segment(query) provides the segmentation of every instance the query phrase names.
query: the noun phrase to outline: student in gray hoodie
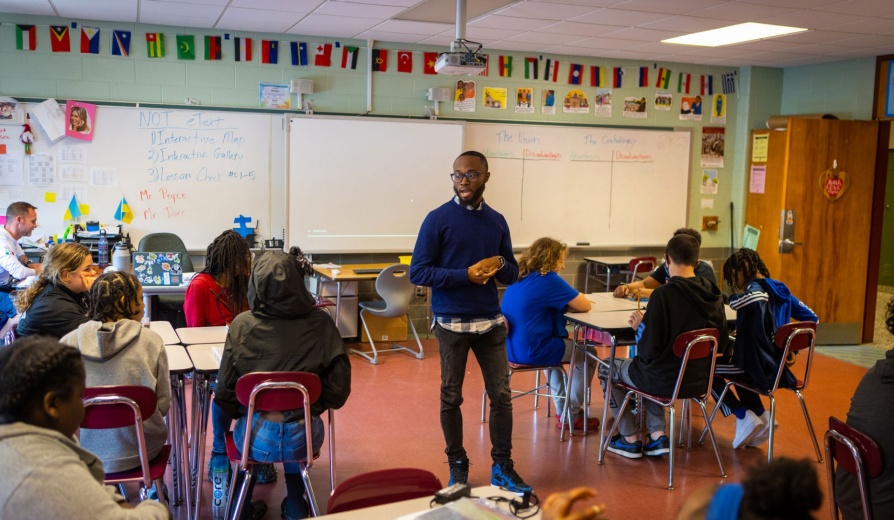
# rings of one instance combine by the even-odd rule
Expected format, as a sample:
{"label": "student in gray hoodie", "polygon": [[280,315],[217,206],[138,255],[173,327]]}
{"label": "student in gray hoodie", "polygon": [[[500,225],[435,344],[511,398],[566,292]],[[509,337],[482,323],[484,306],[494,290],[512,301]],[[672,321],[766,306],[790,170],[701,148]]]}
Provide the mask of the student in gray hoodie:
{"label": "student in gray hoodie", "polygon": [[155,501],[145,501],[133,508],[110,486],[103,486],[104,472],[102,461],[92,453],[80,447],[74,435],[84,415],[83,396],[85,385],[85,374],[81,356],[76,349],[62,345],[54,339],[43,336],[29,336],[0,349],[0,466],[4,474],[0,481],[0,518],[46,520],[63,518],[69,520],[162,520],[172,518],[167,508]]}
{"label": "student in gray hoodie", "polygon": [[[167,428],[163,420],[170,407],[171,389],[168,362],[162,339],[157,333],[140,325],[144,307],[141,287],[136,277],[125,272],[110,272],[97,278],[91,287],[90,296],[92,303],[88,321],[62,338],[61,343],[79,348],[83,357],[88,387],[112,385],[138,385],[154,389],[157,397],[157,408],[153,415],[143,423],[148,455],[151,459],[160,452],[167,438]],[[107,472],[117,472],[135,468],[140,465],[135,430],[131,427],[105,430],[82,430],[80,438],[83,446],[97,454],[104,461]]]}

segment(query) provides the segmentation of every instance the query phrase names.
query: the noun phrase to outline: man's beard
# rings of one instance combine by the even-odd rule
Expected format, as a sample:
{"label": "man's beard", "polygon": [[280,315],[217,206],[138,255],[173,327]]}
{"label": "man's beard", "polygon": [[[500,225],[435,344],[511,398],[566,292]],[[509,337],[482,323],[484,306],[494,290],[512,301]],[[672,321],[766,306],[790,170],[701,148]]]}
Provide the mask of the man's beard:
{"label": "man's beard", "polygon": [[460,196],[458,188],[454,185],[454,191],[461,203],[467,206],[472,206],[476,201],[480,201],[483,196],[485,190],[486,184],[482,184],[479,189],[475,190],[472,195],[469,203]]}

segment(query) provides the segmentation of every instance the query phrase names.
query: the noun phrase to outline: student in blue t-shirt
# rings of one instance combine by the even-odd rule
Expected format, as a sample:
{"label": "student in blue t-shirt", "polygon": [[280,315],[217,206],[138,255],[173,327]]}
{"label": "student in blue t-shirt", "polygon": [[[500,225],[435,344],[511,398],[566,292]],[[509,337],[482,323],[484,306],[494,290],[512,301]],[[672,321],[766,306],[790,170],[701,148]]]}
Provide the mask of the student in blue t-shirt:
{"label": "student in blue t-shirt", "polygon": [[[534,365],[555,365],[569,361],[573,347],[569,339],[564,312],[588,312],[591,307],[590,301],[561,278],[559,274],[564,268],[568,249],[566,245],[551,238],[540,238],[527,250],[523,253],[519,261],[519,280],[507,288],[502,301],[502,311],[508,323],[507,351],[510,362]],[[596,362],[588,363],[588,372],[584,375],[584,355],[578,361],[573,368],[576,372],[573,381],[574,385],[568,397],[570,402],[570,420],[574,421],[574,428],[583,428],[582,404],[584,400],[585,376],[588,385],[592,379],[595,371]],[[550,369],[549,382],[551,394],[558,396],[554,400],[560,429],[565,408],[565,389],[561,372]],[[589,418],[588,430],[599,428],[599,418]]]}

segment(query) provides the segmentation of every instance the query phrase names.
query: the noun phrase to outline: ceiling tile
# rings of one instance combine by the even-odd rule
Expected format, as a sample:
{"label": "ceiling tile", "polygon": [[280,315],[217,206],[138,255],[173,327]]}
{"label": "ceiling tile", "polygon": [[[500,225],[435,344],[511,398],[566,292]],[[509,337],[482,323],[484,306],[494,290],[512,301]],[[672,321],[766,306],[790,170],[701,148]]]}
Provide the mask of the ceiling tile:
{"label": "ceiling tile", "polygon": [[144,1],[140,3],[139,23],[160,24],[175,26],[184,25],[194,27],[202,27],[211,28],[223,12],[224,6],[181,2]]}
{"label": "ceiling tile", "polygon": [[584,36],[598,36],[619,30],[617,26],[592,24],[571,22],[558,22],[536,30],[536,32],[540,32],[558,34],[566,34]]}
{"label": "ceiling tile", "polygon": [[399,6],[389,6],[365,4],[349,2],[334,2],[330,1],[325,3],[314,12],[320,14],[339,16],[348,16],[360,18],[374,18],[387,19],[403,12],[406,8]]}
{"label": "ceiling tile", "polygon": [[798,11],[791,13],[777,16],[763,17],[760,21],[766,23],[807,28],[812,29],[819,29],[850,22],[860,21],[861,17],[836,13],[823,12],[817,11]]}
{"label": "ceiling tile", "polygon": [[[353,3],[358,3],[375,5],[396,6],[407,7],[412,7],[423,2],[423,0],[348,0]],[[326,3],[339,3],[347,0],[327,0],[329,1]]]}
{"label": "ceiling tile", "polygon": [[[132,22],[135,18],[137,13],[137,0],[123,0],[112,2],[105,0],[53,0],[53,4],[61,17],[70,18],[87,18],[101,20],[126,21]],[[5,2],[0,2],[0,6],[5,6]],[[29,0],[35,3],[42,3],[35,0]]]}
{"label": "ceiling tile", "polygon": [[429,37],[429,35],[418,34],[398,33],[382,31],[377,28],[359,34],[355,37],[359,39],[376,40],[382,42],[413,43],[417,43]]}
{"label": "ceiling tile", "polygon": [[[528,31],[511,30],[507,29],[496,29],[477,27],[466,27],[466,38],[472,39],[478,41],[485,39],[492,41],[512,37]],[[455,35],[455,31],[449,31],[451,34]]]}
{"label": "ceiling tile", "polygon": [[544,20],[525,18],[520,18],[496,15],[489,15],[468,23],[466,27],[480,27],[500,29],[512,29],[522,31],[538,29],[556,23],[552,20]]}
{"label": "ceiling tile", "polygon": [[590,13],[598,9],[592,7],[532,1],[525,1],[513,4],[495,13],[504,16],[509,16],[522,18],[545,19],[560,21]]}
{"label": "ceiling tile", "polygon": [[778,16],[799,12],[794,9],[769,5],[764,5],[758,6],[744,2],[727,2],[722,4],[712,6],[697,10],[691,13],[692,16],[732,21],[736,23],[743,22],[762,22],[768,18]]}
{"label": "ceiling tile", "polygon": [[346,37],[353,37],[358,34],[378,25],[379,21],[363,18],[341,17],[313,14],[308,15],[286,32],[292,34],[301,34],[317,36]]}
{"label": "ceiling tile", "polygon": [[866,34],[889,35],[894,34],[894,20],[883,18],[866,18],[858,21],[829,26],[829,30],[855,33],[862,34]]}
{"label": "ceiling tile", "polygon": [[825,11],[844,14],[865,16],[869,18],[881,16],[890,16],[894,15],[894,3],[889,0],[846,0],[814,8],[819,11]]}
{"label": "ceiling tile", "polygon": [[645,11],[654,13],[683,14],[717,4],[717,0],[674,0],[670,1],[666,0],[629,0],[618,6],[627,9],[637,11]]}
{"label": "ceiling tile", "polygon": [[672,31],[682,34],[705,31],[730,25],[724,21],[710,18],[703,18],[696,16],[673,16],[650,22],[637,25],[644,28]]}
{"label": "ceiling tile", "polygon": [[234,7],[230,7],[225,12],[216,27],[234,30],[264,32],[283,33],[302,19],[307,13],[272,11]]}
{"label": "ceiling tile", "polygon": [[571,19],[576,22],[621,26],[638,26],[667,18],[666,14],[644,12],[621,9],[604,9]]}
{"label": "ceiling tile", "polygon": [[238,7],[256,9],[264,11],[296,12],[303,13],[313,12],[317,8],[326,2],[323,0],[231,0],[228,4],[229,8]]}
{"label": "ceiling tile", "polygon": [[535,32],[529,32],[505,39],[502,41],[510,41],[530,43],[534,43],[544,45],[558,45],[571,43],[571,42],[582,39],[582,37],[577,35],[571,35],[555,34]]}
{"label": "ceiling tile", "polygon": [[386,20],[376,27],[377,30],[402,34],[413,34],[422,35],[426,37],[440,34],[445,31],[454,29],[454,25],[450,24],[397,20]]}
{"label": "ceiling tile", "polygon": [[655,42],[681,35],[677,32],[663,31],[639,28],[625,28],[609,33],[608,36],[612,38],[639,41],[651,41]]}

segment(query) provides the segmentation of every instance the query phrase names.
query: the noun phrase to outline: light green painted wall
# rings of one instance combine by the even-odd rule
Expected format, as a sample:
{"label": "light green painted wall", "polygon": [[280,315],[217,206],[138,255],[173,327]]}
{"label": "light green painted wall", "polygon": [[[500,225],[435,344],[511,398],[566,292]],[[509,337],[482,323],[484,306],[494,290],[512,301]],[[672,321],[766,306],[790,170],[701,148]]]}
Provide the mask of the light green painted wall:
{"label": "light green painted wall", "polygon": [[[203,61],[203,35],[224,35],[224,32],[175,27],[78,20],[76,22],[102,28],[100,55],[82,55],[79,51],[80,30],[72,31],[72,54],[51,54],[48,25],[70,23],[70,19],[0,14],[0,96],[154,103],[182,105],[189,96],[209,107],[257,108],[258,82],[286,83],[295,78],[314,80],[314,94],[308,96],[317,114],[367,114],[367,51],[361,47],[359,71],[340,69],[341,49],[333,49],[333,68],[291,67],[287,41],[308,41],[313,61],[313,44],[323,42],[323,38],[276,34],[233,32],[229,35],[255,38],[255,61],[244,63],[233,62],[233,40],[223,40],[223,61]],[[654,98],[657,66],[673,70],[670,92],[675,96],[674,107],[679,107],[676,72],[692,73],[692,95],[697,93],[700,74],[712,74],[719,93],[721,74],[735,69],[675,63],[649,63],[557,55],[544,56],[561,61],[559,82],[523,80],[525,53],[512,53],[515,67],[512,78],[498,77],[495,64],[498,52],[494,50],[490,77],[477,79],[479,101],[485,87],[507,88],[511,100],[517,87],[535,88],[535,103],[539,103],[542,89],[555,88],[560,99],[572,86],[568,85],[568,63],[575,62],[585,66],[628,67],[623,88],[614,90],[614,110],[611,118],[596,118],[591,114],[516,114],[511,110],[478,110],[474,113],[455,113],[451,103],[440,103],[440,117],[520,123],[549,123],[630,127],[689,128],[693,131],[689,212],[689,225],[700,228],[703,215],[720,215],[720,230],[704,234],[705,247],[729,246],[729,203],[733,200],[737,212],[743,211],[748,131],[763,124],[768,114],[785,113],[833,112],[840,117],[846,112],[868,117],[872,95],[872,59],[785,70],[783,83],[781,69],[744,68],[739,72],[739,95],[729,95],[727,125],[710,125],[706,99],[703,122],[680,121],[676,110],[662,113],[650,108],[647,120],[621,118],[621,101],[627,96]],[[422,51],[443,51],[439,47],[382,42],[378,48],[415,51],[413,74],[396,73],[396,52],[390,52],[388,73],[373,73],[371,116],[423,117],[427,88],[455,86],[455,78],[422,74]],[[726,126],[726,167],[718,170],[721,182],[717,196],[704,196],[698,191],[702,172],[699,155],[702,126]],[[29,23],[38,25],[38,51],[30,52],[15,50],[15,23]],[[133,30],[131,57],[110,56],[112,29]],[[196,61],[176,60],[176,34],[195,34],[198,48]],[[147,58],[145,32],[163,32],[167,38],[167,57],[160,59]],[[281,40],[278,66],[260,64],[260,39]],[[635,67],[650,66],[650,87],[636,87]],[[366,41],[329,39],[325,41],[363,47]],[[713,198],[714,209],[701,209],[701,198]],[[592,95],[587,71],[582,90]],[[742,223],[738,213],[734,225],[738,236]],[[844,80],[851,77],[858,79],[856,86]],[[634,204],[648,204],[648,201],[630,201]]]}

